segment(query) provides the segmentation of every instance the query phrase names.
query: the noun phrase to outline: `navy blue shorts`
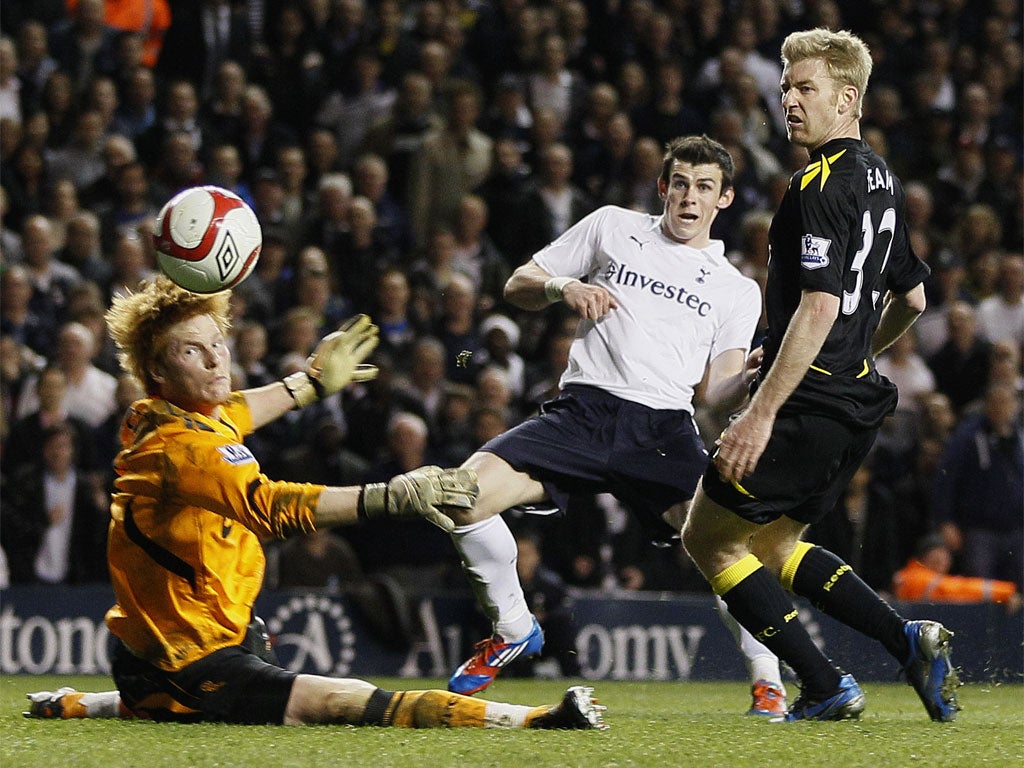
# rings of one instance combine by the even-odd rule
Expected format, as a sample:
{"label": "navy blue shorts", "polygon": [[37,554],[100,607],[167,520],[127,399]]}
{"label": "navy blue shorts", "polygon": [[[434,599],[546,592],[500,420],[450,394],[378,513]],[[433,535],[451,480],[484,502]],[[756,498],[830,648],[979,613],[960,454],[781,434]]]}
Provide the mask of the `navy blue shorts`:
{"label": "navy blue shorts", "polygon": [[684,410],[655,409],[620,398],[590,386],[568,385],[560,396],[544,404],[541,413],[486,443],[480,450],[496,454],[517,470],[526,473],[543,484],[550,499],[564,514],[571,494],[612,493],[634,513],[652,539],[665,540],[679,535],[660,516],[674,504],[691,500],[709,457],[690,413]]}
{"label": "navy blue shorts", "polygon": [[713,462],[709,463],[703,479],[703,488],[709,498],[755,524],[767,524],[784,515],[809,525],[818,521],[834,509],[873,445],[878,430],[853,427],[828,417],[816,415],[780,415],[776,419],[770,439],[753,473],[744,478],[739,487],[722,481]]}
{"label": "navy blue shorts", "polygon": [[112,675],[125,705],[138,716],[159,721],[184,722],[220,722],[244,724],[283,724],[287,703],[297,674],[269,663],[244,646],[235,646],[221,649],[175,672],[162,670],[133,655],[122,643],[116,642],[112,660]]}

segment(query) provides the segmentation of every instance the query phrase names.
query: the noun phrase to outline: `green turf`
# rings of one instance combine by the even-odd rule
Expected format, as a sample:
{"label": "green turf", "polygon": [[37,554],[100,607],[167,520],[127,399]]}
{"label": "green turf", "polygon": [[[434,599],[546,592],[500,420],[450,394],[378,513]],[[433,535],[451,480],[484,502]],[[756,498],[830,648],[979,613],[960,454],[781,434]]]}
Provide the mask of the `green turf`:
{"label": "green turf", "polygon": [[[210,725],[174,725],[135,721],[44,721],[22,719],[25,692],[70,684],[81,690],[105,690],[111,685],[108,678],[3,677],[0,683],[0,767],[5,768],[208,768],[327,768],[387,768],[394,766],[432,768],[584,766],[588,768],[696,766],[739,768],[746,766],[802,766],[856,768],[1015,766],[1024,764],[1024,688],[1018,685],[972,684],[959,690],[964,710],[954,724],[931,724],[910,687],[900,684],[866,683],[868,709],[860,722],[773,724],[741,714],[747,705],[747,686],[740,683],[669,683],[597,682],[597,695],[608,707],[606,732],[454,731],[335,727],[292,728]],[[499,680],[488,690],[489,698],[527,704],[557,701],[566,684],[557,681]],[[440,687],[440,680],[374,679],[383,688]]]}

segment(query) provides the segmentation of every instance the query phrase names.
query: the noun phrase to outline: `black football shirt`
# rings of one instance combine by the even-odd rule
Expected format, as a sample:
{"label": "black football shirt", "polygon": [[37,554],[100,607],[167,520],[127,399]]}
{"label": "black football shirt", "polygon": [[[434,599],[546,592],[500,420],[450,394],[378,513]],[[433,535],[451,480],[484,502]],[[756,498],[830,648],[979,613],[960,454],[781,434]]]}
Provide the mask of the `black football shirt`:
{"label": "black football shirt", "polygon": [[885,162],[862,140],[843,138],[826,143],[811,154],[808,165],[794,175],[769,231],[770,255],[766,288],[766,307],[769,329],[765,342],[761,376],[765,375],[776,358],[783,336],[805,290],[826,292],[842,299],[839,315],[811,368],[783,407],[782,413],[812,413],[829,416],[856,426],[875,427],[894,409],[897,397],[895,385],[875,370],[871,347],[887,291],[905,294],[929,275],[928,267],[915,255],[909,243],[905,219],[905,196],[901,183]]}

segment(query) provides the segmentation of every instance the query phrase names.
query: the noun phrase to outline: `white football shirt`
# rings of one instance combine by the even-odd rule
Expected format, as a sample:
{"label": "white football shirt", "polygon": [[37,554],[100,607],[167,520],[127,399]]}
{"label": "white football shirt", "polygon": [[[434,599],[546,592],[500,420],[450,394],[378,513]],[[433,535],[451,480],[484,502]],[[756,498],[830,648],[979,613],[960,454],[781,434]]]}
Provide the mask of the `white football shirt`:
{"label": "white football shirt", "polygon": [[702,380],[708,362],[729,349],[748,350],[761,314],[761,291],[755,281],[743,275],[725,259],[723,242],[714,240],[704,249],[695,249],[664,236],[660,217],[608,205],[590,214],[533,257],[534,262],[553,276],[576,277],[607,289],[620,305],[596,322],[582,319],[570,350],[568,366],[561,379],[561,386],[573,383],[595,386],[619,397],[658,409],[682,409],[691,412],[694,387]]}

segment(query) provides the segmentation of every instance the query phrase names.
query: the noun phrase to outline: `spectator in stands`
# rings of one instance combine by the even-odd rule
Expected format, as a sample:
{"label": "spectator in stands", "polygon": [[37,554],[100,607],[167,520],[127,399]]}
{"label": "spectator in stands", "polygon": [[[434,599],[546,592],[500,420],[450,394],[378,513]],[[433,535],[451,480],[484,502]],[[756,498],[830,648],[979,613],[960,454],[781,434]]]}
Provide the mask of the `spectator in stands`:
{"label": "spectator in stands", "polygon": [[[49,178],[48,169],[44,155],[40,148],[27,143],[15,144],[12,155],[0,168],[0,178],[8,194],[11,216],[17,221],[22,221],[26,217],[43,212],[45,205],[45,195]],[[20,124],[7,122],[0,133],[8,133],[20,130]]]}
{"label": "spectator in stands", "polygon": [[[140,63],[148,68],[157,65],[163,46],[164,37],[172,21],[171,5],[169,0],[148,0],[144,2],[122,2],[105,4],[105,23],[112,28],[137,35],[141,46]],[[74,0],[67,4],[73,6]]]}
{"label": "spectator in stands", "polygon": [[[101,209],[101,233],[104,251],[111,251],[118,237],[126,234],[139,234],[154,223],[160,207],[169,199],[154,196],[149,175],[145,167],[140,162],[129,162],[120,168],[116,181],[115,198],[109,207]],[[158,189],[155,194],[166,194],[166,192]]]}
{"label": "spectator in stands", "polygon": [[7,119],[19,124],[22,120],[21,80],[18,76],[19,61],[16,46],[12,39],[5,35],[0,38],[0,119]]}
{"label": "spectator in stands", "polygon": [[605,204],[624,205],[628,192],[635,132],[627,112],[619,111],[610,118],[600,142],[592,146],[589,155],[577,156],[574,175],[584,192],[599,205]]}
{"label": "spectator in stands", "polygon": [[341,257],[344,252],[347,238],[351,227],[350,216],[353,188],[350,177],[346,173],[337,172],[322,176],[318,182],[315,205],[311,207],[302,223],[301,241],[306,244],[319,246],[329,257],[332,268],[341,269]]}
{"label": "spectator in stands", "polygon": [[377,280],[375,294],[375,308],[372,314],[380,329],[380,350],[388,354],[403,371],[408,367],[411,349],[417,338],[423,331],[422,318],[417,318],[412,310],[410,283],[405,271],[398,267],[391,267],[384,270]]}
{"label": "spectator in stands", "polygon": [[656,185],[650,184],[650,179],[656,176],[656,168],[660,164],[663,148],[656,140],[648,136],[640,136],[633,144],[629,165],[622,186],[623,193],[622,202],[623,206],[634,210],[652,213],[656,213],[661,202],[658,198]]}
{"label": "spectator in stands", "polygon": [[117,133],[122,134],[133,140],[145,134],[156,124],[158,118],[156,103],[156,89],[154,73],[146,67],[138,67],[129,74],[127,84],[123,92],[120,104],[112,122],[111,129]]}
{"label": "spectator in stands", "polygon": [[194,83],[187,80],[175,80],[168,86],[163,106],[158,119],[148,130],[135,140],[141,158],[151,167],[158,166],[166,149],[166,143],[169,137],[182,133],[187,136],[189,145],[197,157],[209,149],[210,130],[200,113],[200,103]]}
{"label": "spectator in stands", "polygon": [[271,382],[275,378],[266,363],[269,348],[267,330],[261,323],[251,320],[245,320],[233,328],[233,359],[245,375],[245,388],[254,388]]}
{"label": "spectator in stands", "polygon": [[386,162],[381,156],[371,153],[362,154],[356,161],[353,170],[354,190],[372,203],[376,221],[374,227],[374,238],[376,245],[384,255],[383,261],[396,262],[403,259],[412,246],[412,235],[406,210],[398,201],[390,190],[390,172]]}
{"label": "spectator in stands", "polygon": [[418,157],[425,138],[441,130],[443,122],[433,109],[434,92],[430,80],[420,72],[410,71],[404,74],[392,115],[378,122],[368,129],[362,150],[384,157],[389,169],[389,188],[399,204],[409,210],[409,181],[414,159]]}
{"label": "spectator in stands", "polygon": [[475,392],[470,386],[448,383],[445,388],[440,406],[437,428],[431,432],[431,450],[442,466],[457,466],[469,457],[480,444],[474,434],[473,413],[475,402]]}
{"label": "spectator in stands", "polygon": [[[476,400],[479,410],[491,411],[501,416],[500,421],[504,424],[506,429],[522,420],[523,415],[516,400],[512,382],[507,370],[493,363],[479,366],[476,383]],[[480,441],[481,445],[490,438]]]}
{"label": "spectator in stands", "polygon": [[60,69],[70,75],[73,92],[78,95],[84,94],[91,79],[96,75],[112,73],[115,65],[114,48],[117,35],[116,30],[105,23],[104,0],[80,0],[71,17],[58,23],[52,28],[51,49]]}
{"label": "spectator in stands", "polygon": [[1024,534],[1020,512],[1024,505],[1024,431],[1020,423],[1020,402],[1015,391],[1006,385],[996,383],[986,391],[984,412],[964,419],[950,436],[934,479],[933,507],[936,521],[949,548],[961,558],[962,571],[964,575],[1011,580],[1020,587],[1024,576]]}
{"label": "spectator in stands", "polygon": [[238,61],[245,69],[249,62],[252,43],[248,30],[245,4],[240,5],[223,0],[205,0],[197,3],[174,4],[171,22],[165,34],[162,48],[156,66],[159,76],[165,80],[182,79],[196,84],[203,99],[211,95],[216,75],[222,63],[228,59]]}
{"label": "spectator in stands", "polygon": [[355,54],[351,79],[344,89],[335,89],[328,95],[316,116],[317,125],[329,128],[336,134],[339,156],[338,161],[343,169],[352,167],[371,127],[391,117],[398,93],[382,79],[382,65],[378,54],[373,48],[363,47]]}
{"label": "spectator in stands", "polygon": [[478,367],[473,358],[482,346],[475,309],[477,304],[476,291],[471,280],[465,275],[455,272],[441,286],[441,313],[435,324],[434,334],[444,343],[447,378],[455,383],[475,384]]}
{"label": "spectator in stands", "polygon": [[213,95],[201,102],[199,115],[215,140],[222,142],[236,143],[242,133],[246,91],[248,84],[248,75],[239,62],[228,59],[220,65],[215,82]]}
{"label": "spectator in stands", "polygon": [[164,139],[160,156],[152,170],[152,193],[154,200],[160,201],[161,205],[183,189],[205,183],[205,169],[198,152],[188,132],[182,131],[168,134]]}
{"label": "spectator in stands", "polygon": [[11,221],[8,217],[9,201],[6,189],[0,184],[0,260],[5,264],[20,264],[23,260],[23,254],[20,234],[10,226]]}
{"label": "spectator in stands", "polygon": [[990,344],[979,336],[975,308],[966,302],[960,301],[952,305],[947,314],[947,340],[940,349],[927,359],[928,365],[934,375],[936,388],[948,395],[956,411],[960,411],[967,403],[981,396],[988,382],[988,372]]}
{"label": "spectator in stands", "polygon": [[1024,348],[1024,254],[1006,254],[1001,258],[996,293],[982,300],[979,304],[976,315],[981,336],[989,342],[1008,340],[1014,342],[1019,348]]}
{"label": "spectator in stands", "polygon": [[508,264],[521,251],[522,205],[527,190],[532,183],[529,168],[523,158],[523,150],[519,141],[513,138],[499,136],[494,143],[494,155],[490,174],[476,191],[490,211],[501,213],[488,216],[487,232]]}
{"label": "spectator in stands", "polygon": [[37,311],[32,305],[33,290],[30,273],[27,268],[19,264],[13,264],[5,267],[0,274],[0,329],[5,337],[10,337],[18,346],[32,351],[34,355],[42,356],[51,352],[57,335],[57,320],[51,313]]}
{"label": "spectator in stands", "polygon": [[96,210],[105,210],[114,204],[116,197],[118,176],[123,168],[129,163],[137,160],[137,154],[133,141],[126,136],[107,132],[102,140],[101,154],[103,165],[103,174],[86,189],[82,190],[82,203]]}
{"label": "spectator in stands", "polygon": [[153,278],[156,274],[156,269],[151,265],[148,255],[147,247],[142,238],[136,231],[128,230],[117,236],[110,257],[112,272],[108,286],[108,300],[138,291],[144,282]]}
{"label": "spectator in stands", "polygon": [[[414,634],[411,612],[405,593],[395,581],[384,575],[367,577],[352,546],[343,536],[328,530],[319,530],[285,540],[274,552],[273,562],[276,573],[276,587],[283,589],[322,589],[343,594],[351,599],[358,615],[376,639],[386,647],[401,650],[406,649]],[[329,479],[336,483],[339,477],[335,475]]]}
{"label": "spectator in stands", "polygon": [[413,291],[414,312],[419,316],[433,322],[439,317],[442,311],[441,302],[444,286],[455,275],[461,275],[473,283],[469,276],[457,270],[454,265],[454,258],[456,243],[454,231],[448,225],[437,224],[432,227],[421,256],[414,261],[408,271],[410,285]]}
{"label": "spectator in stands", "polygon": [[235,193],[251,206],[255,205],[251,190],[247,182],[242,179],[243,167],[240,153],[235,145],[228,143],[219,143],[210,152],[209,170],[207,179],[209,183],[229,190]]}
{"label": "spectator in stands", "polygon": [[19,85],[19,99],[27,114],[34,112],[41,107],[41,94],[45,83],[50,74],[59,67],[56,61],[50,54],[48,29],[45,24],[35,19],[28,19],[17,28],[17,74]]}
{"label": "spectator in stands", "polygon": [[274,167],[281,182],[283,193],[282,207],[283,223],[290,227],[297,227],[303,224],[307,215],[313,206],[313,196],[306,186],[308,171],[304,149],[298,145],[283,146],[278,150],[275,160]]}
{"label": "spectator in stands", "polygon": [[332,69],[318,47],[311,12],[302,4],[282,3],[277,5],[276,18],[267,30],[266,40],[268,44],[256,59],[252,68],[253,79],[265,87],[280,120],[295,132],[301,132],[310,124],[333,72],[339,79],[351,71],[349,61],[340,69]]}
{"label": "spectator in stands", "polygon": [[32,289],[30,304],[32,310],[42,316],[60,321],[64,319],[70,290],[81,281],[81,276],[73,267],[58,260],[53,236],[53,226],[44,215],[32,215],[25,220],[22,233],[22,243],[25,260],[24,262]]}
{"label": "spectator in stands", "polygon": [[416,243],[424,245],[432,228],[438,225],[454,226],[462,197],[483,182],[490,170],[493,140],[475,126],[480,114],[482,94],[478,86],[466,81],[460,81],[451,87],[444,127],[431,133],[425,138],[419,151],[413,158],[409,181],[409,212]]}
{"label": "spectator in stands", "polygon": [[94,431],[95,441],[95,473],[101,486],[108,493],[113,490],[113,482],[115,475],[114,460],[121,449],[121,428],[125,416],[131,404],[145,396],[141,383],[132,375],[122,371],[118,372],[115,393],[116,408]]}
{"label": "spectator in stands", "polygon": [[650,103],[636,112],[635,119],[638,135],[653,137],[662,146],[676,136],[698,134],[704,131],[705,120],[701,113],[689,104],[687,95],[684,68],[680,61],[674,58],[658,62],[653,82],[654,93]]}
{"label": "spectator in stands", "polygon": [[482,124],[482,129],[497,141],[503,138],[515,140],[520,152],[528,150],[530,129],[533,123],[533,116],[526,99],[526,84],[523,78],[513,73],[506,73],[499,80],[495,88],[490,107],[486,111]]}
{"label": "spectator in stands", "polygon": [[12,583],[78,583],[106,580],[105,545],[108,518],[103,498],[86,475],[78,470],[75,463],[75,431],[70,425],[58,424],[46,429],[42,436],[41,466],[23,465],[3,488],[2,529],[3,548],[8,555]]}
{"label": "spectator in stands", "polygon": [[53,247],[59,250],[65,246],[67,221],[80,210],[78,193],[73,181],[69,178],[64,177],[55,179],[49,186],[44,214],[51,225],[51,235]]}
{"label": "spectator in stands", "polygon": [[349,230],[342,237],[340,250],[333,263],[337,276],[336,280],[340,291],[352,304],[356,311],[367,312],[372,308],[375,289],[379,275],[387,268],[400,262],[397,249],[388,248],[381,244],[378,235],[376,210],[370,199],[362,195],[356,195],[352,200],[349,213]]}
{"label": "spectator in stands", "polygon": [[[610,121],[620,110],[619,94],[615,86],[607,82],[598,82],[590,87],[579,119],[571,124],[565,123],[553,109],[542,107],[534,108],[534,129],[528,161],[533,168],[541,168],[545,149],[556,141],[563,140],[572,148],[577,156],[589,156],[596,153],[603,141]],[[544,136],[544,127],[548,123],[556,129],[554,135]]]}
{"label": "spectator in stands", "polygon": [[434,434],[439,427],[442,417],[441,408],[449,383],[446,379],[445,349],[439,340],[430,336],[422,336],[414,343],[411,350],[412,361],[408,375],[399,377],[396,389],[402,400],[404,408],[422,417],[427,425],[429,433]]}
{"label": "spectator in stands", "polygon": [[567,68],[568,54],[565,39],[558,33],[548,33],[542,39],[539,58],[528,79],[528,102],[533,109],[546,108],[553,110],[561,123],[570,125],[579,117],[585,97],[585,84],[578,74]]}
{"label": "spectator in stands", "polygon": [[307,246],[298,253],[292,294],[294,306],[312,311],[318,319],[319,337],[327,334],[330,330],[339,326],[343,320],[351,314],[351,302],[339,293],[332,277],[325,253],[317,246]]}
{"label": "spectator in stands", "polygon": [[572,182],[573,172],[573,152],[566,144],[556,143],[544,150],[538,181],[524,196],[521,215],[522,231],[520,236],[521,254],[535,252],[556,238],[594,209],[594,202],[583,190]]}
{"label": "spectator in stands", "polygon": [[4,475],[10,477],[25,465],[40,467],[43,457],[43,445],[48,431],[59,426],[66,426],[71,432],[74,442],[76,466],[85,474],[97,468],[94,459],[94,446],[95,438],[93,428],[76,415],[69,412],[65,400],[67,384],[65,375],[61,369],[51,364],[42,370],[34,380],[36,398],[39,404],[38,409],[11,423],[4,444],[2,464]]}
{"label": "spectator in stands", "polygon": [[455,240],[452,262],[454,269],[467,275],[473,280],[478,292],[478,311],[485,313],[493,310],[502,300],[504,285],[511,273],[508,262],[487,233],[490,212],[483,198],[474,194],[467,194],[462,199],[459,206],[458,219],[454,230]]}
{"label": "spectator in stands", "polygon": [[[113,376],[99,369],[92,361],[98,347],[96,337],[89,328],[78,322],[70,322],[61,327],[57,341],[55,359],[57,365],[65,375],[67,387],[63,404],[66,411],[80,418],[92,427],[96,427],[115,410],[114,394],[116,387],[116,381]],[[19,401],[17,414],[21,418],[39,409],[40,402],[33,384]]]}
{"label": "spectator in stands", "polygon": [[940,535],[930,535],[920,540],[915,556],[893,576],[892,591],[897,599],[912,602],[980,603],[989,602],[1004,604],[1014,613],[1020,608],[1021,598],[1018,586],[1012,581],[990,579],[968,576],[950,575],[954,555]]}
{"label": "spectator in stands", "polygon": [[916,335],[912,327],[906,332],[881,355],[876,360],[877,370],[898,386],[899,394],[897,410],[915,413],[919,411],[922,396],[935,391],[935,378],[931,370],[916,349]]}
{"label": "spectator in stands", "polygon": [[481,321],[479,331],[482,342],[482,348],[476,356],[476,362],[482,368],[489,366],[497,366],[506,374],[512,398],[518,401],[523,397],[525,388],[525,362],[517,351],[520,339],[520,330],[514,321],[502,314],[491,314]]}
{"label": "spectator in stands", "polygon": [[[1024,375],[1021,368],[1022,350],[1021,346],[1010,340],[1003,340],[992,343],[991,349],[989,375],[989,384],[1001,384],[1012,388],[1024,402]],[[969,404],[965,410],[970,413],[977,412],[983,408],[983,400]]]}
{"label": "spectator in stands", "polygon": [[249,85],[245,92],[241,132],[234,140],[241,150],[246,176],[254,179],[257,169],[272,168],[279,148],[297,143],[294,131],[284,123],[276,118],[273,104],[264,88],[258,85]]}

